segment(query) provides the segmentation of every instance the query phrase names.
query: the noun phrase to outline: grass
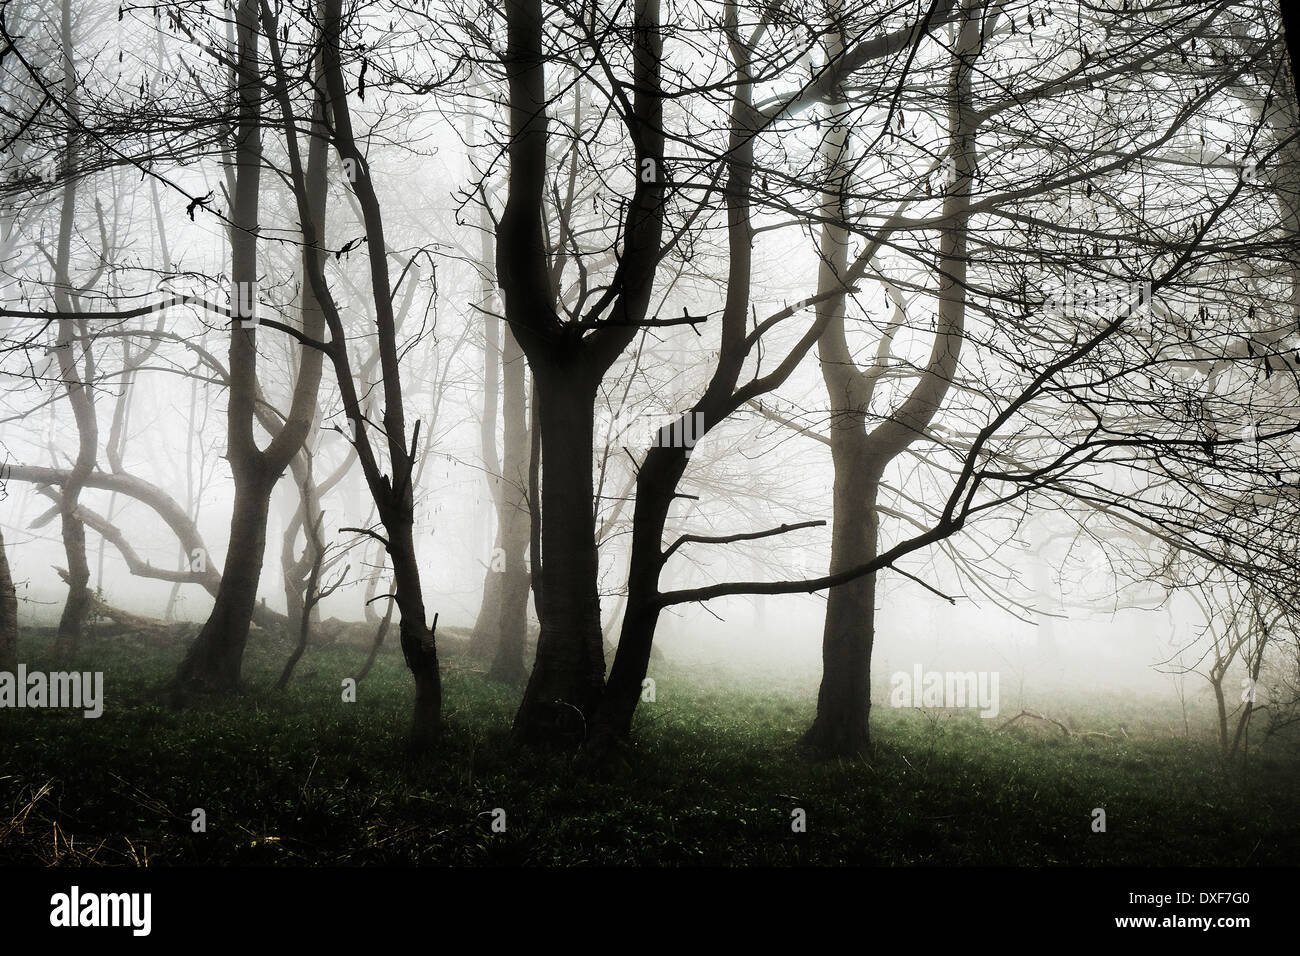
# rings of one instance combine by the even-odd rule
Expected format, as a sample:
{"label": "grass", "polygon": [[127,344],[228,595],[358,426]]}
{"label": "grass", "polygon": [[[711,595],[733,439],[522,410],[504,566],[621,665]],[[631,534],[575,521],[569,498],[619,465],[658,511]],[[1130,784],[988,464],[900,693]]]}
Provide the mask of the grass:
{"label": "grass", "polygon": [[[168,710],[157,691],[174,669],[180,649],[158,650],[124,637],[95,641],[77,669],[105,671],[105,712],[93,721],[72,710],[0,710],[0,863],[11,865],[258,865],[855,864],[1242,865],[1291,864],[1300,854],[1300,767],[1293,744],[1253,750],[1248,768],[1226,767],[1209,740],[1186,740],[1145,728],[1178,723],[1181,716],[1152,715],[1131,699],[1055,701],[1056,716],[1113,736],[1066,736],[1053,726],[1023,720],[1004,730],[967,712],[873,709],[874,755],[865,762],[814,762],[800,755],[796,742],[813,717],[814,702],[783,687],[656,666],[657,701],[640,707],[634,747],[615,765],[597,775],[580,773],[569,755],[523,751],[507,741],[518,690],[491,684],[469,662],[451,655],[445,666],[446,735],[438,755],[413,761],[401,752],[412,686],[398,654],[383,654],[352,704],[341,701],[341,680],[359,666],[365,652],[355,647],[311,648],[286,694],[271,691],[288,644],[262,639],[249,649],[244,696],[186,711]],[[27,637],[22,647],[29,670],[59,670],[42,640]],[[1106,810],[1106,833],[1092,833],[1093,808]],[[206,811],[206,832],[192,832],[193,809]],[[792,832],[794,810],[806,811],[807,833]],[[505,810],[505,833],[491,829],[496,808]]]}

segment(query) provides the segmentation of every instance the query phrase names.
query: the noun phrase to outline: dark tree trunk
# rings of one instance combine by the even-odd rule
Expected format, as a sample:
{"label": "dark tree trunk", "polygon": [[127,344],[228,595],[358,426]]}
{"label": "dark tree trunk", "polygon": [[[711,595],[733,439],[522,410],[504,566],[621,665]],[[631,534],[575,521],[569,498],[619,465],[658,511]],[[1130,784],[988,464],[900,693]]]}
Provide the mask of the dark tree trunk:
{"label": "dark tree trunk", "polygon": [[649,601],[645,600],[645,584],[637,585],[630,581],[629,589],[637,592],[636,598],[629,598],[620,632],[620,639],[604,695],[592,729],[590,750],[598,756],[615,741],[630,736],[633,717],[639,702],[643,683],[648,672],[656,629],[661,609],[651,595]]}
{"label": "dark tree trunk", "polygon": [[[835,475],[831,573],[869,562],[877,555],[879,523],[876,501],[884,469],[927,429],[948,393],[959,361],[964,333],[967,223],[975,132],[971,115],[970,73],[979,47],[979,22],[975,0],[965,0],[949,90],[948,125],[955,171],[942,205],[947,225],[939,236],[939,306],[935,335],[926,369],[896,411],[867,433],[866,420],[876,383],[887,368],[889,338],[882,338],[874,367],[866,375],[857,367],[845,335],[844,294],[830,298],[821,310],[831,314],[817,346],[832,413],[830,435]],[[815,722],[802,740],[808,748],[823,756],[856,757],[869,746],[870,660],[874,637],[875,573],[830,589],[823,635],[823,673]],[[836,289],[847,270],[849,234],[843,223],[845,189],[825,190],[819,292]],[[832,130],[826,142],[832,186],[842,176],[848,132],[841,128]],[[842,38],[834,37],[830,53],[835,54]],[[902,313],[901,299],[895,298],[896,309]]]}
{"label": "dark tree trunk", "polygon": [[393,567],[395,600],[400,613],[399,636],[404,658],[414,678],[415,696],[409,745],[414,753],[428,750],[439,738],[442,695],[440,673],[434,633],[426,624],[426,614],[413,537],[413,516],[409,493],[399,514],[385,504],[380,506],[381,519],[389,535],[388,553]]}
{"label": "dark tree trunk", "polygon": [[308,615],[300,613],[300,626],[296,642],[292,651],[283,668],[275,686],[276,691],[282,691],[286,689],[296,667],[305,652],[310,637],[311,629]]}
{"label": "dark tree trunk", "polygon": [[[237,687],[264,558],[270,499],[276,481],[304,445],[314,419],[323,358],[317,349],[302,348],[290,407],[282,426],[265,449],[258,448],[254,428],[258,408],[256,294],[260,197],[262,112],[257,0],[237,0],[237,61],[234,76],[239,105],[234,154],[234,183],[230,232],[232,316],[238,317],[230,332],[227,425],[227,453],[235,483],[235,500],[223,579],[207,621],[181,664],[173,686],[174,700],[180,704],[192,692],[233,692]],[[324,221],[327,192],[326,137],[316,134],[311,139],[305,189],[308,214],[314,224]],[[301,301],[303,332],[310,340],[321,338],[326,320],[311,284],[305,284]],[[324,125],[324,102],[319,96],[314,106],[313,127],[318,133]],[[308,272],[310,258],[320,254],[306,245],[303,250],[303,272]]]}
{"label": "dark tree trunk", "polygon": [[595,378],[553,368],[535,371],[537,376],[538,424],[542,433],[544,469],[541,499],[542,522],[541,625],[535,662],[513,729],[518,739],[526,743],[577,743],[585,739],[587,723],[602,693],[605,672],[600,621],[592,475]]}
{"label": "dark tree trunk", "polygon": [[419,451],[419,423],[407,433],[393,288],[388,271],[383,217],[368,165],[357,144],[348,107],[348,92],[340,59],[342,12],[341,0],[324,0],[320,11],[323,96],[328,96],[333,120],[333,143],[342,158],[355,164],[356,177],[352,184],[366,229],[379,361],[382,372],[382,426],[391,476],[384,473],[369,436],[369,425],[363,423],[362,404],[344,342],[348,339],[339,308],[323,271],[323,217],[310,208],[310,162],[305,173],[296,139],[291,133],[295,123],[293,106],[286,92],[288,77],[278,47],[276,23],[265,5],[267,34],[278,82],[276,94],[285,128],[288,158],[304,243],[304,270],[336,348],[329,351],[345,412],[358,424],[352,441],[385,532],[383,540],[393,567],[395,600],[401,615],[399,631],[403,653],[416,687],[409,744],[416,753],[428,750],[439,736],[442,691],[433,629],[427,626],[413,534],[415,464]]}
{"label": "dark tree trunk", "polygon": [[[541,624],[536,660],[514,727],[515,737],[526,743],[576,743],[586,737],[586,724],[602,691],[605,671],[600,626],[592,469],[595,394],[602,376],[633,339],[648,310],[661,250],[664,215],[664,176],[639,177],[624,212],[617,290],[600,310],[607,316],[599,329],[588,331],[563,321],[556,312],[556,283],[542,222],[548,163],[548,98],[542,35],[545,12],[541,0],[512,0],[504,5],[507,33],[505,64],[509,87],[510,127],[508,197],[497,226],[496,267],[508,324],[526,353],[534,374],[543,463],[541,553],[539,617]],[[663,169],[664,149],[659,0],[636,0],[632,34],[632,111],[626,118],[636,144],[638,168]]]}
{"label": "dark tree trunk", "polygon": [[[276,686],[276,691],[283,691],[287,686],[298,663],[305,652],[312,632],[313,618],[323,596],[320,582],[324,559],[324,546],[320,536],[320,526],[323,520],[323,514],[316,514],[311,525],[307,530],[307,553],[311,560],[310,571],[296,602],[292,602],[289,609],[292,616],[296,608],[298,627],[295,646],[283,669]],[[303,508],[307,509],[310,495],[304,493]],[[310,487],[310,476],[304,490]]]}
{"label": "dark tree trunk", "polygon": [[76,502],[65,499],[63,505],[65,509],[62,519],[62,540],[68,566],[68,593],[59,621],[56,639],[56,654],[63,659],[77,653],[80,648],[91,606],[91,594],[88,586],[90,571],[86,551],[85,525],[76,515]]}
{"label": "dark tree trunk", "polygon": [[[627,598],[618,647],[587,748],[589,756],[599,762],[614,741],[627,737],[648,670],[660,611],[660,578],[666,559],[662,542],[669,511],[689,459],[686,450],[665,443],[651,448],[637,474]],[[737,75],[743,79],[734,86],[726,196],[729,254],[727,296],[722,318],[721,346],[718,363],[705,395],[688,414],[702,416],[705,432],[734,409],[734,389],[745,360],[744,340],[749,309],[753,235],[750,222],[753,148],[752,86],[749,82],[749,60],[744,44],[740,42],[736,9],[729,7],[725,14],[725,26]]]}
{"label": "dark tree trunk", "polygon": [[236,490],[230,528],[229,544],[220,584],[212,612],[184,658],[177,673],[177,688],[183,696],[194,692],[209,693],[233,692],[239,685],[241,664],[255,605],[264,556],[271,482],[257,471],[236,474]]}
{"label": "dark tree trunk", "polygon": [[628,581],[628,595],[617,651],[593,729],[590,751],[599,758],[614,740],[628,736],[650,662],[655,632],[661,609],[658,603],[660,574],[664,564],[662,542],[669,508],[687,461],[679,448],[652,448],[638,474]]}
{"label": "dark tree trunk", "polygon": [[18,636],[16,591],[13,582],[2,532],[0,532],[0,671],[16,672],[17,664],[17,644]]}
{"label": "dark tree trunk", "polygon": [[[817,754],[850,757],[865,754],[869,744],[870,664],[874,636],[875,574],[868,574],[828,590],[823,636],[823,676],[819,691],[817,717],[803,738],[802,743]],[[870,473],[866,447],[868,440],[857,420],[844,429],[832,428],[832,449],[835,469],[833,530],[829,570],[832,574],[870,561],[877,553],[876,477]]]}

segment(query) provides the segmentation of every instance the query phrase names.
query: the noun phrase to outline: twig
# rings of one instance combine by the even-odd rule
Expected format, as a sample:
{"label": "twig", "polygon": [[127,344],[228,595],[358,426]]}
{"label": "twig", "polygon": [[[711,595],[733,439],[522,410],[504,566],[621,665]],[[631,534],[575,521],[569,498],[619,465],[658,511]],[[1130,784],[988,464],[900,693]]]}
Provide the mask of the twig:
{"label": "twig", "polygon": [[1023,717],[1028,717],[1054,724],[1060,728],[1066,737],[1072,737],[1071,731],[1061,722],[1049,717],[1026,710],[1022,711],[1006,721],[994,731],[998,732],[1009,726],[1016,721]]}

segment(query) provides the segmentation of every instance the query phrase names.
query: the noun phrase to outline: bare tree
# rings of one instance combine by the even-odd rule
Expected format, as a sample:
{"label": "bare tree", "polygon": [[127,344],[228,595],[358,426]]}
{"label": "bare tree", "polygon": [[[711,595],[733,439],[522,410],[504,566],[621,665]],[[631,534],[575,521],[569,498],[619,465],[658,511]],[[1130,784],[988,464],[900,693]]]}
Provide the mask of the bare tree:
{"label": "bare tree", "polygon": [[[236,18],[237,42],[231,80],[239,101],[235,143],[230,240],[232,302],[239,302],[230,343],[227,427],[227,455],[235,482],[235,496],[222,583],[211,614],[177,670],[176,689],[182,695],[204,690],[231,691],[238,686],[242,656],[253,614],[264,553],[269,504],[273,487],[305,442],[311,426],[322,369],[322,355],[317,349],[303,348],[291,406],[284,423],[265,449],[258,448],[254,432],[257,372],[256,290],[258,282],[257,239],[260,223],[262,96],[258,53],[259,19],[257,0],[240,0]],[[305,181],[305,213],[315,222],[323,221],[327,190],[325,137],[318,133],[312,137]],[[325,323],[310,283],[305,287],[302,308],[303,337],[320,339]],[[324,122],[324,103],[318,100],[314,123]],[[314,251],[306,250],[304,259],[313,258]]]}

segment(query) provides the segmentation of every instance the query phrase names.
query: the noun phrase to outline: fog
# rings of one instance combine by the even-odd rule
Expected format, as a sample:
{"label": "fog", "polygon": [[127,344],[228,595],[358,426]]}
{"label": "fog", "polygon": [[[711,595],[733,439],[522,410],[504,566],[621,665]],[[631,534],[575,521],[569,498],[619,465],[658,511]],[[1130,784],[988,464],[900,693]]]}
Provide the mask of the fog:
{"label": "fog", "polygon": [[[661,31],[592,5],[590,21],[549,5],[538,22],[450,3],[416,11],[385,4],[172,4],[151,14],[74,1],[59,12],[9,2],[4,83],[3,299],[2,526],[24,629],[91,647],[114,610],[171,625],[181,684],[237,685],[244,642],[296,641],[304,615],[308,655],[341,633],[361,649],[385,610],[397,621],[418,688],[437,683],[436,647],[478,646],[469,669],[484,672],[509,627],[503,588],[526,589],[512,666],[546,705],[604,693],[602,676],[559,673],[600,644],[607,669],[628,640],[626,688],[663,666],[808,700],[866,653],[873,706],[888,707],[892,675],[922,671],[998,673],[1005,714],[1077,695],[1133,695],[1159,708],[1188,699],[1211,714],[1204,664],[1214,641],[1249,630],[1213,672],[1220,689],[1292,670],[1297,418],[1295,107],[1280,42],[1245,5],[1175,15],[1110,3],[1062,14],[1027,5],[944,4],[934,25],[908,6],[668,4]],[[545,70],[520,51],[532,29]],[[1168,38],[1204,38],[1192,59]],[[310,583],[316,520],[324,555]],[[663,565],[638,566],[638,542]]]}

